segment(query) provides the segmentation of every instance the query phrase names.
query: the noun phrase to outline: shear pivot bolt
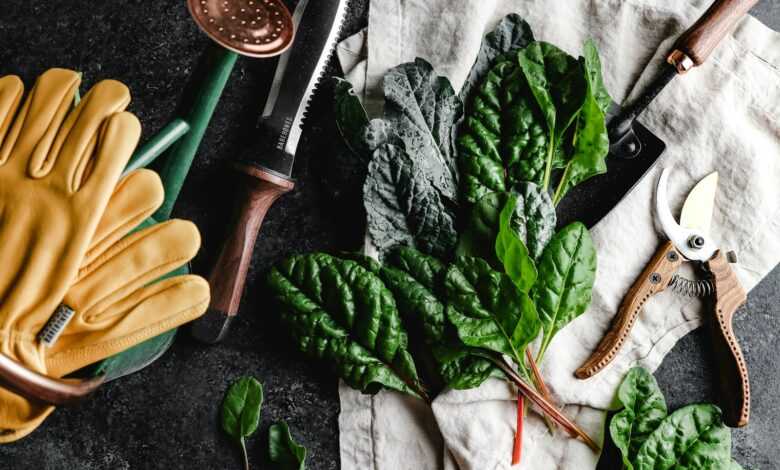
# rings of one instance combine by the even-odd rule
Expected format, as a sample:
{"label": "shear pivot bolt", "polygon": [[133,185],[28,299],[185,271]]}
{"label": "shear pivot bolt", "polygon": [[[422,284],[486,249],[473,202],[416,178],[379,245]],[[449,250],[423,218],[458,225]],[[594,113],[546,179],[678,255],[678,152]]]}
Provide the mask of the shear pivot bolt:
{"label": "shear pivot bolt", "polygon": [[689,246],[694,249],[701,249],[705,244],[705,240],[702,236],[698,235],[691,237],[688,242]]}

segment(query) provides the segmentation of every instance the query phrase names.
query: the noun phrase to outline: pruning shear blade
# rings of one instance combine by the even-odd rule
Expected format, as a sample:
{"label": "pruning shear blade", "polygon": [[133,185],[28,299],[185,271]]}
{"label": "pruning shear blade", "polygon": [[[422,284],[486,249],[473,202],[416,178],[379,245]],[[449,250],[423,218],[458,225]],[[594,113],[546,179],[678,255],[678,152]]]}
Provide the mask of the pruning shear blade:
{"label": "pruning shear blade", "polygon": [[681,219],[682,225],[677,222],[671,212],[668,201],[667,186],[670,168],[664,168],[659,178],[656,193],[656,213],[663,232],[686,259],[697,261],[708,261],[715,253],[717,248],[707,232],[710,225],[714,203],[715,191],[717,187],[717,173],[710,174],[699,182],[689,193],[684,204],[683,215]]}

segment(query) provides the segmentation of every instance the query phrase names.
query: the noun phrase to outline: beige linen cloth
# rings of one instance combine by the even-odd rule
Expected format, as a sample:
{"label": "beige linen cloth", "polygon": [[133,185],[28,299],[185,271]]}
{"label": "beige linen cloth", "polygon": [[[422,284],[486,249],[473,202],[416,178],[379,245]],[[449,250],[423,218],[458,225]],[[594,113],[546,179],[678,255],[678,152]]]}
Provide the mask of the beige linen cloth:
{"label": "beige linen cloth", "polygon": [[[659,167],[674,167],[669,184],[672,209],[678,213],[684,196],[699,179],[716,169],[721,175],[711,233],[720,247],[737,251],[740,263],[734,267],[746,290],[753,288],[780,260],[780,36],[749,16],[721,44],[706,64],[673,81],[642,116],[641,121],[668,144],[666,152],[629,194],[591,231],[598,250],[598,272],[591,307],[556,336],[541,367],[553,394],[569,416],[598,441],[604,439],[604,420],[618,383],[629,368],[638,363],[654,371],[679,338],[703,324],[702,302],[665,291],[646,305],[619,356],[603,372],[586,381],[577,380],[572,372],[587,358],[605,332],[623,296],[662,241],[654,228],[651,206]],[[387,69],[420,56],[426,59],[459,90],[475,58],[482,38],[506,14],[516,12],[529,22],[537,39],[550,41],[576,56],[587,37],[595,38],[603,63],[606,84],[614,100],[622,102],[658,71],[675,38],[705,10],[710,1],[652,0],[373,0],[370,5],[368,29],[342,42],[338,51],[343,68],[371,113],[381,109],[381,78]],[[350,470],[449,469],[476,470],[509,469],[515,418],[514,392],[504,382],[492,379],[476,390],[447,391],[436,398],[432,410],[417,400],[386,391],[371,397],[341,386],[340,444],[342,469]],[[599,457],[580,442],[569,438],[560,430],[552,437],[536,413],[526,417],[521,468],[533,469],[593,469]]]}

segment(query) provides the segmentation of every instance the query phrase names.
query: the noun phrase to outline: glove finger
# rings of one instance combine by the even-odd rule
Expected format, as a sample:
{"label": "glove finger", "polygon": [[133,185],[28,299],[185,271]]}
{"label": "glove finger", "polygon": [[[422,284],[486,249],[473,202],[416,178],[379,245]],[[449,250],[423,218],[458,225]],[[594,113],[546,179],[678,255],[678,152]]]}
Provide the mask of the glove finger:
{"label": "glove finger", "polygon": [[45,159],[65,117],[71,108],[76,91],[80,83],[80,78],[76,72],[63,69],[50,69],[40,76],[6,137],[0,150],[0,164],[4,164],[10,159],[14,160],[20,171],[25,171],[34,155],[37,160]]}
{"label": "glove finger", "polygon": [[6,134],[10,128],[24,92],[24,86],[21,80],[16,76],[5,76],[0,79],[0,143],[1,145]]}
{"label": "glove finger", "polygon": [[118,184],[111,197],[94,235],[81,267],[86,267],[105,253],[108,249],[150,217],[162,204],[164,195],[162,183],[157,173],[153,171],[144,169],[134,171],[125,176]]}
{"label": "glove finger", "polygon": [[139,140],[141,132],[141,124],[133,114],[126,112],[121,112],[110,117],[101,129],[100,133],[97,138],[97,150],[94,158],[85,158],[85,166],[77,168],[73,165],[70,170],[58,174],[58,179],[68,185],[67,189],[75,189],[77,196],[85,201],[93,201],[105,195],[106,199],[116,185]]}
{"label": "glove finger", "polygon": [[0,444],[12,442],[20,439],[26,436],[36,429],[55,408],[52,406],[46,406],[34,403],[12,392],[0,387]]}
{"label": "glove finger", "polygon": [[63,335],[55,345],[47,351],[46,364],[51,376],[62,376],[123,351],[140,343],[195,319],[202,315],[208,307],[210,297],[208,284],[203,278],[191,275],[169,278],[137,290],[132,294],[113,304],[88,324],[82,324],[79,329],[68,327],[73,333]]}
{"label": "glove finger", "polygon": [[136,232],[114,244],[93,262],[83,267],[76,283],[72,285],[64,301],[77,312],[77,317],[70,323],[74,329],[92,328],[90,324],[99,322],[104,312],[110,311],[110,306],[142,287],[158,279],[185,264],[194,257],[200,246],[200,237],[197,229],[191,222],[180,220],[171,220]]}
{"label": "glove finger", "polygon": [[[71,192],[77,191],[92,165],[97,165],[98,161],[91,162],[96,146],[100,146],[96,159],[107,158],[123,168],[130,156],[125,154],[126,141],[130,142],[131,152],[137,143],[140,129],[136,137],[134,128],[138,121],[128,116],[118,118],[130,102],[130,92],[123,83],[113,80],[103,80],[92,88],[66,120],[51,149],[50,154],[57,157],[48,159],[43,155],[31,160],[31,173],[36,171],[41,175],[48,174],[54,166],[53,176]],[[113,151],[113,146],[117,146],[117,152]]]}

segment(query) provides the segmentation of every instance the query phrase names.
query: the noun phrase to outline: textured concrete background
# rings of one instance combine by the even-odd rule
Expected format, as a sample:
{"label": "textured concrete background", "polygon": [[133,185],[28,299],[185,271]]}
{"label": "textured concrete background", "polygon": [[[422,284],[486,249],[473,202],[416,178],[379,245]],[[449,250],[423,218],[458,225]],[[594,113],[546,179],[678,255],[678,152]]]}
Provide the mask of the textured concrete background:
{"label": "textured concrete background", "polygon": [[[58,410],[38,431],[20,442],[0,447],[0,469],[75,469],[240,468],[240,455],[218,427],[218,407],[226,387],[240,375],[255,375],[265,384],[261,431],[247,443],[254,468],[261,468],[267,428],[274,420],[287,419],[296,438],[309,449],[308,469],[334,469],[339,468],[337,418],[339,407],[335,380],[318,365],[305,360],[285,342],[285,335],[276,333],[259,279],[271,263],[293,252],[353,249],[361,243],[361,214],[336,203],[321,176],[336,132],[330,113],[330,90],[325,86],[314,99],[295,166],[296,191],[283,197],[269,212],[256,250],[241,313],[227,341],[216,347],[202,346],[181,333],[171,351],[145,371],[103,387],[92,399],[75,408]],[[129,85],[133,94],[131,109],[141,118],[146,136],[152,135],[172,117],[182,90],[208,40],[198,32],[181,0],[119,0],[100,2],[5,0],[0,7],[0,74],[17,73],[29,84],[48,67],[61,66],[83,71],[87,87],[100,78],[118,78]],[[274,61],[239,60],[182,194],[175,215],[195,220],[204,234],[204,248],[194,265],[196,272],[207,273],[228,225],[233,185],[225,164],[251,142],[248,134],[267,89]],[[754,408],[749,428],[733,432],[735,457],[747,468],[780,468],[780,450],[776,441],[780,412],[775,401],[780,390],[777,333],[780,329],[776,306],[780,298],[780,269],[776,269],[752,293],[735,326],[751,369]],[[714,371],[708,359],[709,348],[705,332],[697,331],[681,341],[656,373],[672,409],[691,402],[715,400]],[[774,29],[780,29],[780,0],[764,0],[753,13]],[[368,0],[353,0],[353,11],[344,29],[345,36],[364,26]],[[337,65],[331,64],[329,72],[337,74]],[[615,468],[606,460],[602,468]]]}

